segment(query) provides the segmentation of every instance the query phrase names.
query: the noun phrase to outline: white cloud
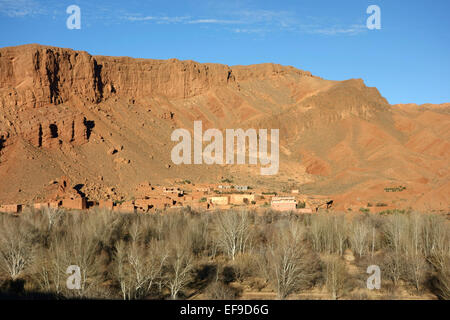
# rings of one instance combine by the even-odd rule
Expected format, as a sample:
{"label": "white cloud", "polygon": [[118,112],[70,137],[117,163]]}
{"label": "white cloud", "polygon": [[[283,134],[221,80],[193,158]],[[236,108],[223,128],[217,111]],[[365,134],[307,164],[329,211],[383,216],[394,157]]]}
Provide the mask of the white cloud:
{"label": "white cloud", "polygon": [[276,32],[295,32],[307,34],[313,34],[333,36],[334,35],[355,35],[366,31],[366,27],[361,24],[353,24],[349,26],[341,25],[337,25],[329,26],[324,19],[316,17],[309,17],[301,18],[293,13],[285,11],[253,10],[242,9],[222,13],[220,17],[215,16],[207,17],[173,16],[152,16],[130,15],[126,16],[125,19],[133,22],[146,21],[151,21],[159,24],[161,23],[202,25],[233,26],[227,29],[234,33],[251,34],[264,34]]}
{"label": "white cloud", "polygon": [[151,16],[141,17],[137,17],[131,16],[129,17],[125,17],[126,20],[133,21],[144,21],[153,20],[156,18]]}
{"label": "white cloud", "polygon": [[241,24],[244,22],[237,20],[230,20],[212,19],[197,19],[195,20],[191,20],[186,23],[193,24]]}
{"label": "white cloud", "polygon": [[43,14],[46,12],[43,6],[38,3],[37,1],[33,0],[0,0],[0,13],[1,13],[10,17],[22,17]]}
{"label": "white cloud", "polygon": [[211,18],[199,19],[192,19],[188,16],[146,16],[130,15],[123,18],[127,20],[139,22],[140,21],[153,21],[156,23],[172,23],[177,24],[175,23],[194,24],[240,24],[244,22],[237,20],[228,20]]}
{"label": "white cloud", "polygon": [[329,35],[337,35],[341,34],[352,35],[356,35],[366,31],[367,29],[365,25],[355,25],[355,24],[348,27],[343,27],[337,26],[322,28],[314,28],[309,30],[308,33],[318,34]]}
{"label": "white cloud", "polygon": [[134,16],[130,15],[132,16],[125,16],[124,19],[131,21],[153,21],[157,23],[180,23],[185,21],[190,18],[187,16],[176,16],[172,17],[168,16]]}
{"label": "white cloud", "polygon": [[258,34],[267,33],[268,31],[268,30],[261,28],[237,28],[233,29],[233,32],[237,33],[254,34]]}

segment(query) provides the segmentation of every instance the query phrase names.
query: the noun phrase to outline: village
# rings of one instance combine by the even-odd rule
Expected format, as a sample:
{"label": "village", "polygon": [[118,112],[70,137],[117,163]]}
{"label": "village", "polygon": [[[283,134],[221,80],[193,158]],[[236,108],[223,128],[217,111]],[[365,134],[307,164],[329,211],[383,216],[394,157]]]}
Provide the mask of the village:
{"label": "village", "polygon": [[329,209],[334,201],[318,200],[313,200],[304,195],[301,195],[298,189],[281,192],[268,190],[245,185],[236,185],[231,183],[211,184],[196,184],[183,182],[167,186],[153,185],[149,182],[143,182],[136,186],[134,195],[131,199],[115,200],[109,198],[91,202],[82,192],[71,186],[67,178],[61,177],[55,184],[54,189],[47,200],[30,205],[18,204],[0,204],[0,212],[19,213],[26,207],[31,207],[37,210],[47,208],[75,210],[85,210],[97,207],[113,211],[123,212],[152,213],[169,211],[173,209],[188,208],[200,211],[213,210],[225,210],[235,208],[248,209],[257,211],[271,209],[275,211],[305,214],[316,212],[321,208]]}

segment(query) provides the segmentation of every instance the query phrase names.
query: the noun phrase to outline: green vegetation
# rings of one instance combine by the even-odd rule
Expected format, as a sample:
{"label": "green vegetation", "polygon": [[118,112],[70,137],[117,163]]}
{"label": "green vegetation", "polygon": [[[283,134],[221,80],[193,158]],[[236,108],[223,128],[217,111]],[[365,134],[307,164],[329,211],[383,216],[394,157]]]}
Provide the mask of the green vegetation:
{"label": "green vegetation", "polygon": [[412,212],[410,210],[400,209],[391,209],[389,210],[385,210],[378,213],[381,215],[389,215],[400,214],[400,215]]}
{"label": "green vegetation", "polygon": [[306,207],[306,203],[303,201],[299,201],[296,206],[297,209],[304,208]]}
{"label": "green vegetation", "polygon": [[361,207],[359,210],[360,212],[366,214],[370,213],[370,209]]}
{"label": "green vegetation", "polygon": [[400,186],[396,187],[390,187],[384,188],[384,191],[387,192],[403,192],[401,191],[406,190],[406,187],[404,186]]}

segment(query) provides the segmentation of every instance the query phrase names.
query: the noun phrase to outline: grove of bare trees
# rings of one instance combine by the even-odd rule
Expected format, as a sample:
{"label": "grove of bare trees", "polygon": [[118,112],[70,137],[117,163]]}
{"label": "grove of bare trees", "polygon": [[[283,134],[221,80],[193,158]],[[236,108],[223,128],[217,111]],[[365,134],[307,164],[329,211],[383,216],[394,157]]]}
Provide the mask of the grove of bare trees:
{"label": "grove of bare trees", "polygon": [[[292,299],[299,295],[332,299],[350,299],[356,297],[371,297],[365,283],[368,265],[378,265],[381,270],[381,295],[400,298],[405,291],[412,295],[427,294],[440,299],[450,299],[450,227],[445,216],[436,214],[398,213],[386,216],[363,214],[351,217],[337,213],[325,213],[302,215],[275,213],[269,210],[261,214],[247,211],[197,212],[183,209],[175,212],[156,214],[136,214],[94,210],[83,212],[47,209],[26,211],[18,215],[0,214],[0,294],[36,297],[44,295],[57,299],[88,299],[92,298],[131,299],[233,299],[264,292],[278,299]],[[73,288],[67,286],[69,265],[79,268],[79,287]]]}

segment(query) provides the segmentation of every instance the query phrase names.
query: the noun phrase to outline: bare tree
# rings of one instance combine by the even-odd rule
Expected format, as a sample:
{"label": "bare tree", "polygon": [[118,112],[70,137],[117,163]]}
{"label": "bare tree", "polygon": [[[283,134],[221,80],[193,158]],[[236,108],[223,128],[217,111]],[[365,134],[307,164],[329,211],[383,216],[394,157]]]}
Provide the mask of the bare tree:
{"label": "bare tree", "polygon": [[133,280],[132,272],[127,260],[127,245],[124,241],[120,241],[115,245],[114,268],[114,276],[119,284],[123,300],[131,299],[133,295],[132,291],[134,279]]}
{"label": "bare tree", "polygon": [[1,270],[10,276],[13,280],[19,277],[28,266],[30,265],[33,258],[33,250],[30,226],[20,218],[12,217],[3,214],[0,219],[0,266]]}
{"label": "bare tree", "polygon": [[310,240],[312,243],[314,250],[318,252],[322,252],[325,251],[325,241],[326,231],[327,233],[325,226],[326,221],[326,217],[319,215],[321,216],[315,216],[311,217],[310,226]]}
{"label": "bare tree", "polygon": [[414,213],[409,216],[408,223],[408,234],[405,240],[406,241],[404,248],[407,263],[406,264],[406,276],[409,281],[414,285],[417,291],[419,291],[421,285],[424,280],[426,271],[427,271],[427,266],[425,258],[423,254],[423,248],[422,225],[423,223],[422,216],[417,213]]}
{"label": "bare tree", "polygon": [[65,247],[61,245],[59,237],[56,236],[52,237],[48,248],[40,247],[37,255],[39,258],[34,265],[35,276],[34,278],[38,285],[44,292],[57,294],[57,296],[62,295],[65,288],[65,283],[67,276],[66,272],[68,264],[65,260],[65,252],[64,254]]}
{"label": "bare tree", "polygon": [[385,261],[384,259],[383,268],[388,276],[393,282],[396,286],[405,271],[405,258],[403,253],[404,251],[405,240],[404,239],[407,233],[407,218],[398,214],[389,217],[383,227],[384,239],[387,251]]}
{"label": "bare tree", "polygon": [[191,217],[188,221],[186,226],[185,224],[185,229],[187,233],[187,240],[192,253],[197,257],[199,256],[210,247],[211,243],[211,236],[209,230],[209,221],[206,216],[202,217]]}
{"label": "bare tree", "polygon": [[191,279],[191,272],[193,268],[193,259],[192,255],[187,247],[181,243],[171,243],[172,246],[170,250],[170,254],[167,261],[167,271],[166,275],[167,279],[167,285],[170,291],[171,299],[177,299],[179,292],[184,289]]}
{"label": "bare tree", "polygon": [[331,252],[337,252],[338,256],[342,256],[346,248],[347,244],[347,224],[343,215],[336,215],[332,217],[332,230],[331,234],[333,240],[330,242],[334,243],[334,248],[329,250]]}
{"label": "bare tree", "polygon": [[315,251],[323,253],[335,253],[342,255],[346,249],[347,241],[347,234],[345,217],[341,215],[333,215],[329,216],[315,215],[311,217],[310,234],[309,235]]}
{"label": "bare tree", "polygon": [[354,221],[351,225],[349,229],[349,238],[352,249],[360,258],[367,252],[369,239],[369,228],[366,222],[362,221]]}
{"label": "bare tree", "polygon": [[446,220],[442,216],[432,215],[423,216],[422,233],[422,239],[424,254],[426,258],[435,268],[440,270],[444,268],[446,261],[450,255],[450,232]]}
{"label": "bare tree", "polygon": [[266,266],[266,274],[269,278],[268,280],[274,285],[279,299],[284,299],[297,290],[308,284],[312,278],[314,270],[314,262],[308,254],[305,246],[304,239],[305,232],[302,226],[296,223],[292,223],[288,226],[278,227],[269,246],[266,250],[264,257],[264,263]]}
{"label": "bare tree", "polygon": [[414,285],[415,289],[419,292],[426,278],[426,273],[428,269],[428,266],[425,259],[421,254],[417,254],[411,253],[406,258],[405,269],[405,273],[406,279],[410,281]]}
{"label": "bare tree", "polygon": [[446,300],[450,300],[450,256],[447,256],[442,266],[439,266],[436,273],[433,283],[434,286],[436,290],[437,295],[442,299]]}
{"label": "bare tree", "polygon": [[371,229],[371,243],[370,248],[371,258],[375,257],[374,256],[376,243],[376,234],[377,234],[375,226],[372,226]]}
{"label": "bare tree", "polygon": [[325,259],[326,270],[325,275],[326,285],[327,289],[331,295],[333,300],[338,299],[343,294],[348,276],[346,271],[345,264],[339,257],[330,256]]}
{"label": "bare tree", "polygon": [[53,226],[63,214],[63,210],[62,210],[55,208],[54,208],[47,207],[42,210],[42,213],[47,217],[48,221],[48,229],[51,230]]}
{"label": "bare tree", "polygon": [[102,267],[101,263],[99,241],[92,229],[89,219],[95,219],[80,215],[75,220],[73,225],[71,225],[66,234],[60,236],[58,240],[61,249],[61,254],[66,268],[71,265],[75,265],[80,268],[81,278],[79,290],[65,290],[64,294],[68,296],[87,297],[95,297],[100,284],[102,281],[102,277],[101,273]]}
{"label": "bare tree", "polygon": [[244,252],[249,244],[251,235],[250,228],[250,218],[248,212],[244,211],[237,212],[231,211],[232,212],[221,213],[217,216],[216,223],[217,242],[224,252],[234,261],[236,254]]}
{"label": "bare tree", "polygon": [[432,279],[432,283],[437,295],[442,299],[450,300],[450,231],[447,223],[444,217],[435,215],[428,215],[423,217],[422,233],[424,254],[426,259],[434,269],[434,276]]}
{"label": "bare tree", "polygon": [[165,249],[161,243],[156,240],[152,241],[149,245],[137,241],[137,239],[132,239],[130,244],[120,240],[116,245],[115,264],[115,274],[120,286],[123,299],[140,299],[145,297],[150,294],[157,278],[159,277],[167,259],[167,254]]}

